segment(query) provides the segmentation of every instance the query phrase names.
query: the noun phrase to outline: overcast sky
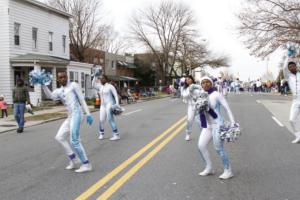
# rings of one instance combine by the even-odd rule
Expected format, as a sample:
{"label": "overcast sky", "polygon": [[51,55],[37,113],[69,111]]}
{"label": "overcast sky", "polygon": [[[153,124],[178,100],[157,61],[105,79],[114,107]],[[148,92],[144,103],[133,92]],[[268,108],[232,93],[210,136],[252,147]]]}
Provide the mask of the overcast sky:
{"label": "overcast sky", "polygon": [[[231,67],[228,69],[242,80],[255,79],[259,78],[267,69],[267,65],[275,77],[277,76],[279,70],[278,66],[281,56],[279,52],[269,57],[269,62],[250,56],[248,51],[237,36],[237,31],[233,28],[237,25],[237,20],[235,16],[238,12],[245,0],[183,0],[181,1],[189,5],[194,11],[196,15],[198,23],[198,27],[202,36],[207,40],[211,50],[215,51],[219,53],[228,55],[231,59]],[[113,23],[117,31],[124,33],[128,32],[129,20],[133,13],[140,9],[153,4],[157,4],[162,0],[102,0],[107,21]],[[216,75],[219,72],[212,72]],[[173,0],[177,2],[181,0]]]}
{"label": "overcast sky", "polygon": [[[246,80],[259,78],[264,73],[265,73],[268,67],[276,78],[278,71],[278,66],[281,56],[278,52],[269,58],[269,62],[249,56],[249,53],[238,37],[234,28],[237,24],[237,20],[235,16],[238,12],[245,0],[183,0],[183,2],[189,5],[194,11],[198,21],[198,26],[202,36],[207,40],[211,49],[222,54],[224,53],[231,57],[231,66],[229,70],[241,79]],[[109,18],[113,23],[118,31],[123,32],[128,30],[129,19],[135,11],[148,5],[154,4],[158,4],[160,0],[103,0],[104,6],[108,14]]]}

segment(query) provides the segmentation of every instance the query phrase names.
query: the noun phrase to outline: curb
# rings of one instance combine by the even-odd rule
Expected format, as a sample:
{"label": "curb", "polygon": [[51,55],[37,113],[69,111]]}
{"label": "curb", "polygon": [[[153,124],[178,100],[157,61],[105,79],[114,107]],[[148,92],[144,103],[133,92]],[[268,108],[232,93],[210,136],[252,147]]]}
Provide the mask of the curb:
{"label": "curb", "polygon": [[[58,118],[54,118],[38,122],[38,123],[26,126],[24,127],[26,128],[35,126],[51,122],[61,120],[59,119],[64,119],[67,117],[56,117]],[[165,98],[170,97],[169,94],[168,96],[160,97],[151,97],[148,99],[140,100],[142,101],[138,102],[137,102],[133,104],[146,102],[152,100],[161,99]],[[0,131],[0,135],[2,133],[10,132],[8,131],[14,131],[18,129],[16,128],[18,127],[7,130],[3,131]],[[96,110],[91,111],[91,113],[97,112],[100,110],[98,109]],[[125,104],[128,105],[133,105],[131,104]]]}

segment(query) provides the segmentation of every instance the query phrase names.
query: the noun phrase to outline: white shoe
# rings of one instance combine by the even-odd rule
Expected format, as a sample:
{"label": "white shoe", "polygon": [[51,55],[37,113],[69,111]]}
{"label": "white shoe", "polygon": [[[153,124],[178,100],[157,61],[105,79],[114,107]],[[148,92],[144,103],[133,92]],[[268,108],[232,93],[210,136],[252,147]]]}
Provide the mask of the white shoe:
{"label": "white shoe", "polygon": [[201,172],[199,174],[200,176],[204,176],[213,175],[214,174],[212,169],[208,169],[206,168]]}
{"label": "white shoe", "polygon": [[120,136],[119,135],[115,135],[109,139],[111,140],[109,141],[113,141],[120,140]]}
{"label": "white shoe", "polygon": [[104,138],[104,134],[100,134],[98,138],[99,140],[103,140]]}
{"label": "white shoe", "polygon": [[64,169],[71,170],[79,168],[80,164],[80,161],[76,159],[77,160],[71,161],[70,160],[69,165]]}
{"label": "white shoe", "polygon": [[300,137],[296,137],[296,139],[295,139],[290,143],[296,144],[300,142]]}
{"label": "white shoe", "polygon": [[191,135],[187,134],[186,133],[185,139],[186,141],[190,141],[191,139]]}
{"label": "white shoe", "polygon": [[234,176],[231,169],[225,169],[222,175],[219,176],[219,178],[225,180],[233,177]]}
{"label": "white shoe", "polygon": [[82,173],[92,171],[92,165],[88,163],[89,164],[82,164],[79,169],[75,170],[75,172],[80,173]]}

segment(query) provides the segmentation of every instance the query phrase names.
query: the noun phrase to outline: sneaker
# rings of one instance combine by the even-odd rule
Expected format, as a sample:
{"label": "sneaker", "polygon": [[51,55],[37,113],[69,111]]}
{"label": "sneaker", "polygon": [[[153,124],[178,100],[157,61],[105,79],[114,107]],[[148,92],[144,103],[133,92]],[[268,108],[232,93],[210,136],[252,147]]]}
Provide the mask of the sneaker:
{"label": "sneaker", "polygon": [[80,161],[76,159],[77,160],[73,160],[69,162],[69,165],[64,169],[70,170],[79,168],[80,164]]}
{"label": "sneaker", "polygon": [[119,135],[115,135],[109,139],[111,140],[109,141],[113,141],[120,140],[120,136]]}
{"label": "sneaker", "polygon": [[105,139],[104,138],[104,134],[99,134],[99,135],[98,139],[101,140]]}
{"label": "sneaker", "polygon": [[186,141],[190,141],[191,139],[191,135],[187,134],[186,133],[185,139]]}
{"label": "sneaker", "polygon": [[219,178],[224,180],[232,178],[234,176],[231,169],[225,169],[222,175],[219,176]]}
{"label": "sneaker", "polygon": [[300,142],[300,137],[296,137],[291,143],[296,144]]}
{"label": "sneaker", "polygon": [[214,174],[212,169],[204,169],[203,171],[199,173],[200,176],[204,176],[213,175]]}
{"label": "sneaker", "polygon": [[88,163],[89,164],[82,164],[79,169],[75,170],[75,172],[80,173],[82,173],[92,171],[92,165]]}

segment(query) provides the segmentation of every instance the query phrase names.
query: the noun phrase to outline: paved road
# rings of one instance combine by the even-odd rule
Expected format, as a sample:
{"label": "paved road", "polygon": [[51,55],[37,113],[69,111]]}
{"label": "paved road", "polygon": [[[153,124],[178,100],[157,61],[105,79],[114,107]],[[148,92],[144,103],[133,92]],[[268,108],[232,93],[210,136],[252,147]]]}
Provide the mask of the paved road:
{"label": "paved road", "polygon": [[[0,199],[26,200],[39,199],[79,199],[84,196],[93,199],[108,197],[114,200],[180,200],[184,199],[203,200],[299,200],[300,196],[299,188],[300,182],[299,166],[300,146],[289,144],[293,137],[286,127],[279,126],[272,118],[277,111],[268,106],[277,99],[287,102],[286,98],[259,95],[253,96],[244,94],[229,96],[228,99],[237,120],[243,128],[243,135],[238,143],[226,145],[236,177],[226,181],[220,181],[217,177],[222,171],[220,162],[211,145],[211,149],[216,175],[208,177],[199,177],[198,174],[203,168],[196,145],[200,129],[194,125],[193,134],[193,140],[189,142],[184,141],[184,118],[186,111],[186,105],[182,104],[180,100],[168,98],[127,106],[125,114],[117,118],[117,122],[121,131],[122,140],[115,142],[97,140],[96,133],[96,123],[91,127],[84,125],[82,129],[82,139],[94,168],[93,173],[79,174],[64,169],[67,161],[59,145],[53,139],[58,128],[62,121],[58,121],[26,129],[25,134],[17,135],[13,132],[8,132],[0,135],[0,159]],[[106,138],[110,137],[110,129],[106,128]],[[285,108],[282,112],[289,112]],[[153,143],[149,143],[159,136]]]}

